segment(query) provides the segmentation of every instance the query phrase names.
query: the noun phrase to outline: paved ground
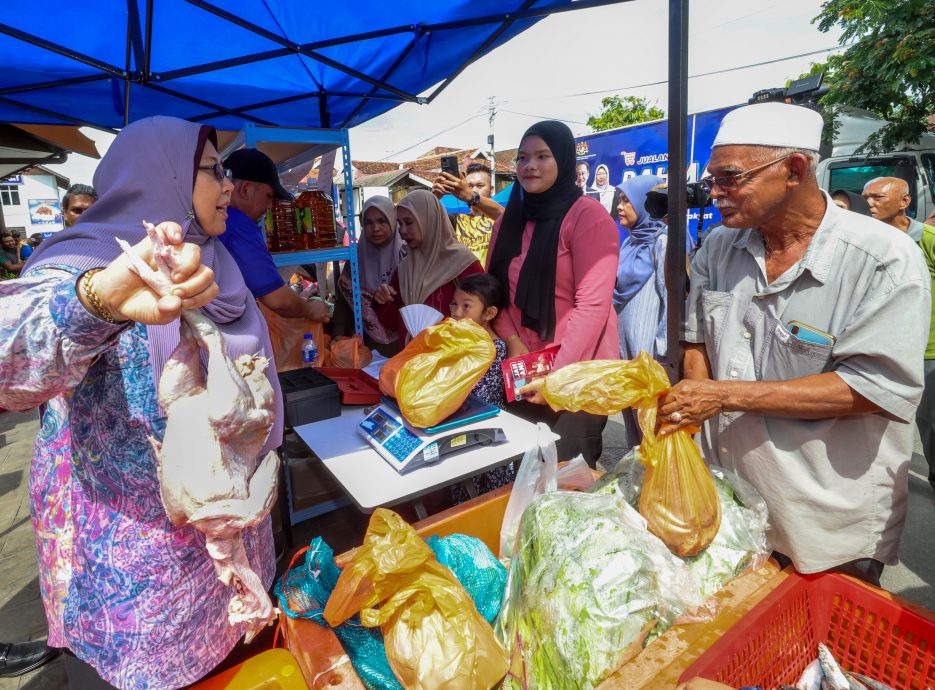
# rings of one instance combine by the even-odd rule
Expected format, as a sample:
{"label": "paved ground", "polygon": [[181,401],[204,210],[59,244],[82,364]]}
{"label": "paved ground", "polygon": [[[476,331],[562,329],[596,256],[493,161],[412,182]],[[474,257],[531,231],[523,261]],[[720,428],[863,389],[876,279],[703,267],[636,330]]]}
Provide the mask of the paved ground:
{"label": "paved ground", "polygon": [[[0,641],[11,642],[45,638],[46,625],[39,596],[34,540],[28,510],[28,470],[38,426],[36,413],[18,414],[0,412]],[[884,571],[883,583],[886,588],[935,611],[935,551],[932,547],[932,526],[935,522],[935,495],[925,478],[927,470],[917,444],[917,453],[913,458],[910,482],[909,518],[903,541],[902,564]],[[327,535],[337,553],[359,541],[366,526],[366,518],[353,508],[346,508],[329,516],[307,522],[295,530],[295,539],[299,546],[320,534]],[[16,679],[0,679],[0,690],[62,690],[68,688],[61,658],[32,673]],[[602,464],[610,464],[625,451],[625,437],[620,422],[611,418],[604,435],[605,447]]]}

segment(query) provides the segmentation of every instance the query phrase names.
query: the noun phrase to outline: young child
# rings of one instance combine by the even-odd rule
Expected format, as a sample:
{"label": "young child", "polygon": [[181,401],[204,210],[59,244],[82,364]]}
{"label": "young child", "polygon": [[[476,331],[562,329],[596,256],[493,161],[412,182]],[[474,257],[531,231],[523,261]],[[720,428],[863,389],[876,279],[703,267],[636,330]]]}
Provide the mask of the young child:
{"label": "young child", "polygon": [[499,310],[503,293],[499,280],[493,275],[486,273],[471,274],[461,280],[449,305],[451,317],[457,320],[470,319],[484,328],[492,338],[496,351],[494,362],[472,391],[473,395],[489,403],[502,407],[506,404],[501,363],[506,355],[505,342],[496,335],[491,325]]}
{"label": "young child", "polygon": [[[493,340],[496,351],[494,362],[472,391],[473,395],[487,402],[502,407],[506,404],[501,363],[506,356],[506,343],[493,332],[491,324],[499,311],[498,306],[502,303],[503,293],[499,280],[495,276],[485,273],[471,274],[460,281],[454,293],[450,307],[451,317],[458,320],[470,319],[487,330]],[[515,468],[513,462],[489,471],[471,480],[478,494],[485,493],[513,481],[515,477]],[[452,498],[456,504],[469,500],[470,496],[462,485],[455,485],[452,490]]]}

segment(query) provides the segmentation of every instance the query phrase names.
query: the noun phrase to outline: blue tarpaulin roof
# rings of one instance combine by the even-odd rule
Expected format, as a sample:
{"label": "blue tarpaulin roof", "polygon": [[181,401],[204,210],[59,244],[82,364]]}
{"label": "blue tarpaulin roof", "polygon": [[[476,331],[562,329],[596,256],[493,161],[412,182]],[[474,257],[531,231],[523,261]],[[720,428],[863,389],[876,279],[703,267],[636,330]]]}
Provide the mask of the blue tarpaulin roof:
{"label": "blue tarpaulin roof", "polygon": [[404,102],[430,102],[465,66],[524,30],[549,13],[621,1],[605,0],[408,0],[399,3],[382,0],[241,0],[213,3],[202,0],[102,0],[96,2],[4,0],[0,21],[0,122],[82,124],[113,128],[152,114],[167,114],[214,125],[220,129],[240,129],[246,121],[268,126],[341,128],[357,125]]}

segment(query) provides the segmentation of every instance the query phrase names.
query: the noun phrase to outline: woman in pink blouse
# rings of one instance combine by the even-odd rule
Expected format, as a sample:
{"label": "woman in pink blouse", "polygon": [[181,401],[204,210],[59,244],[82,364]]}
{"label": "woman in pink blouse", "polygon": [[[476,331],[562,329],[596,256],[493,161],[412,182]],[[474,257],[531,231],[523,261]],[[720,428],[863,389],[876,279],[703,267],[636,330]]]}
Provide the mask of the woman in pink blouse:
{"label": "woman in pink blouse", "polygon": [[[598,201],[582,195],[576,183],[576,158],[574,136],[566,125],[555,121],[544,121],[533,126],[523,135],[516,159],[517,182],[504,213],[493,229],[487,267],[508,289],[505,307],[493,326],[507,344],[509,358],[556,344],[561,345],[554,368],[582,360],[620,358],[616,319],[612,303],[619,249],[619,235],[616,225]],[[530,420],[545,421],[562,437],[558,444],[560,459],[570,459],[579,452],[593,465],[602,453],[601,436],[607,417],[567,412],[555,413],[546,406],[518,403],[514,411]]]}

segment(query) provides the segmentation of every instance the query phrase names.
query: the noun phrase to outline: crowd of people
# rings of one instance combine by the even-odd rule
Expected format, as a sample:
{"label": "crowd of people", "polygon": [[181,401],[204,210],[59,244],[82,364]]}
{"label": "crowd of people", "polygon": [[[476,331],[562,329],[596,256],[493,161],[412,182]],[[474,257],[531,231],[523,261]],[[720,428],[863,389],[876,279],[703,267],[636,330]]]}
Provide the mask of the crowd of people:
{"label": "crowd of people", "polygon": [[[154,395],[163,363],[179,341],[177,318],[183,309],[202,309],[219,325],[231,355],[273,352],[257,301],[280,314],[327,322],[331,314],[295,296],[275,269],[257,223],[276,197],[289,198],[267,156],[244,149],[221,161],[214,128],[165,117],[139,120],[122,130],[96,170],[94,185],[76,194],[75,227],[35,246],[27,261],[4,236],[2,267],[17,277],[0,283],[0,406],[20,410],[42,406],[42,426],[33,461],[30,496],[51,647],[65,649],[68,674],[81,688],[179,687],[210,674],[238,644],[240,630],[227,622],[228,591],[219,581],[194,529],[170,523],[161,504],[156,461],[147,436],[161,436],[166,422]],[[884,565],[895,563],[907,504],[907,476],[916,420],[930,464],[935,436],[935,351],[929,331],[935,270],[935,229],[906,217],[906,183],[892,177],[869,182],[861,196],[823,192],[815,176],[822,121],[817,113],[797,106],[769,103],[737,108],[722,122],[703,181],[721,212],[722,226],[709,233],[691,261],[684,340],[684,377],[659,400],[660,433],[696,427],[706,461],[732,469],[758,489],[768,504],[775,557],[805,573],[837,569],[877,584]],[[605,166],[588,190],[589,169],[576,162],[575,139],[566,125],[546,120],[528,129],[518,144],[515,184],[505,208],[491,199],[490,170],[474,166],[462,177],[442,173],[431,191],[414,191],[396,203],[385,197],[369,198],[361,211],[362,230],[357,249],[365,344],[390,357],[410,340],[400,309],[421,303],[455,319],[472,319],[492,336],[497,359],[474,393],[529,420],[546,422],[558,435],[561,460],[581,454],[593,467],[601,455],[605,416],[551,409],[532,385],[524,401],[505,404],[499,361],[559,344],[555,368],[584,360],[631,358],[643,350],[662,360],[667,354],[664,271],[668,226],[645,211],[646,194],[665,181],[642,175],[613,188]],[[181,257],[171,296],[158,296],[134,274],[112,237],[122,237],[147,262],[154,250],[140,223],[152,219]],[[269,586],[275,566],[269,520],[245,535],[250,561]],[[340,274],[330,329],[336,338],[353,332],[351,275]],[[467,203],[471,213],[449,216],[438,197],[450,193]],[[506,468],[475,480],[481,492],[512,480]],[[282,415],[264,449],[279,446]],[[640,440],[635,420],[626,416],[630,443]],[[266,372],[276,387],[275,365]]]}

